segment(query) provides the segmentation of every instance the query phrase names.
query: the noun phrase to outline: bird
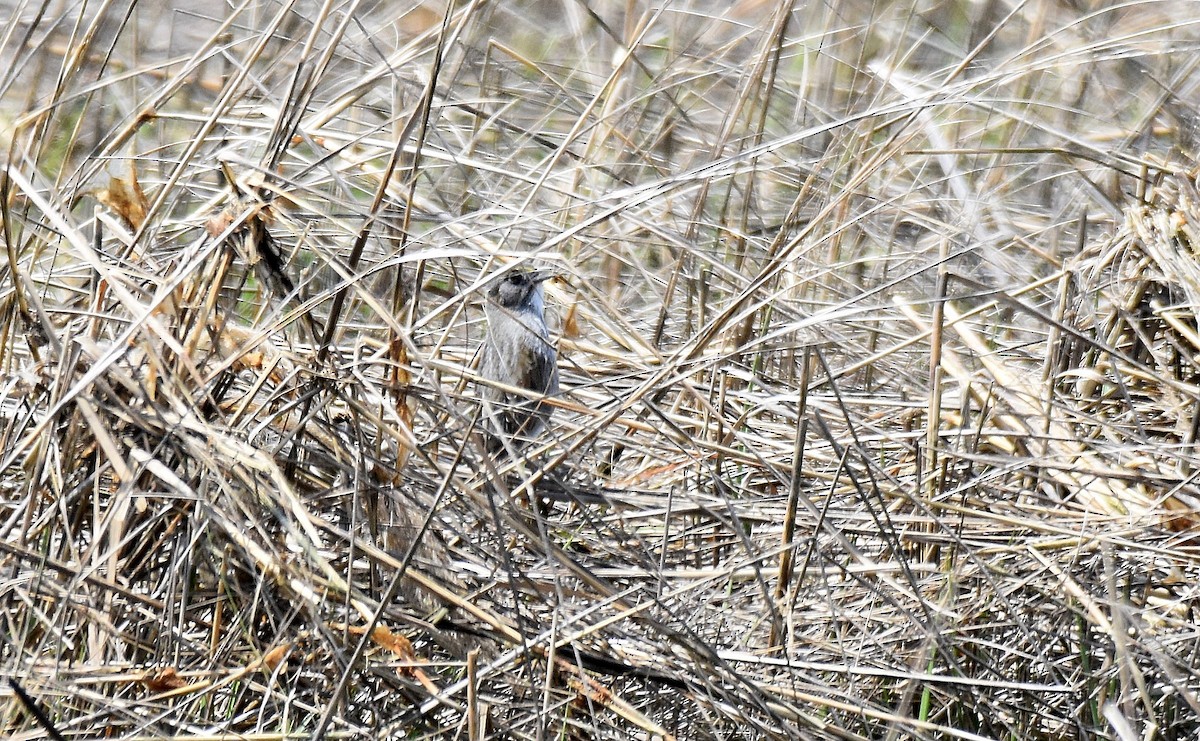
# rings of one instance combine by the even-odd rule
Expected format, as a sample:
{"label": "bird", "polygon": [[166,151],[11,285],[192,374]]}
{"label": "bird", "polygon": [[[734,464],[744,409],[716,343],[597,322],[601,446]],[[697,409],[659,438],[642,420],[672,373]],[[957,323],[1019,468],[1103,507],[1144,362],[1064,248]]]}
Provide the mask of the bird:
{"label": "bird", "polygon": [[[512,270],[497,280],[486,290],[485,312],[488,324],[487,334],[481,346],[480,375],[485,382],[482,389],[485,415],[489,421],[489,448],[493,453],[512,445],[515,450],[531,441],[548,426],[552,410],[544,398],[559,393],[559,378],[556,355],[545,318],[545,282],[556,274],[550,270]],[[501,386],[514,387],[527,393],[507,390]]]}

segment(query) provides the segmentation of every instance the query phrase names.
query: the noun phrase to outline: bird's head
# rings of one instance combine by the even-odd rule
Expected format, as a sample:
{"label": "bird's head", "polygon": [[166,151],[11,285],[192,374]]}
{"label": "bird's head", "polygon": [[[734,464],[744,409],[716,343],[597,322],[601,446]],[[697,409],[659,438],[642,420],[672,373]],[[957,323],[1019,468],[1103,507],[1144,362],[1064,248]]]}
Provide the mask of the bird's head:
{"label": "bird's head", "polygon": [[505,309],[512,311],[534,310],[541,314],[544,309],[544,281],[553,277],[556,272],[549,270],[526,271],[522,270],[514,270],[504,275],[486,291],[489,299]]}

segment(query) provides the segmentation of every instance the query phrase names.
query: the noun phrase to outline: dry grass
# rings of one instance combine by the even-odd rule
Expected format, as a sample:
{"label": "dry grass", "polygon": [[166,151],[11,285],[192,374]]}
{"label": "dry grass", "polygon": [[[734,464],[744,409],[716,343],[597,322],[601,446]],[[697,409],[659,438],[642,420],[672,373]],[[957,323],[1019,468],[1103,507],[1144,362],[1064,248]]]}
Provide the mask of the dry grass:
{"label": "dry grass", "polygon": [[[44,712],[7,693],[0,728],[11,738],[42,738],[49,723],[65,738],[989,738],[1189,738],[1200,732],[1196,436],[1200,425],[1200,202],[1193,171],[1200,13],[1190,6],[1142,4],[1081,11],[1071,3],[890,5],[856,2],[797,5],[740,1],[718,15],[705,3],[458,3],[453,7],[240,5],[148,15],[26,7],[0,27],[0,136],[5,149],[0,417],[0,665]],[[568,274],[549,288],[563,378],[552,440],[520,462],[489,460],[479,434],[472,358],[484,331],[479,288],[498,272],[531,261]]]}

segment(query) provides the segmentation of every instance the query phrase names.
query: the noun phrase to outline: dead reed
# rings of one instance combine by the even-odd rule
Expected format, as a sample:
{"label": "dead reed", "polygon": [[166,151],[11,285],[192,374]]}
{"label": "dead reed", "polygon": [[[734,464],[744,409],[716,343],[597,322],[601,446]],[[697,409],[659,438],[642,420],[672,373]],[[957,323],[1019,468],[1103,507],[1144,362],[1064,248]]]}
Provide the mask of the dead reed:
{"label": "dead reed", "polygon": [[[29,695],[6,694],[0,728],[11,738],[173,738],[747,738],[1188,738],[1200,731],[1197,608],[1197,431],[1200,427],[1200,205],[1194,160],[1197,16],[1146,4],[1079,11],[1073,3],[897,5],[863,2],[798,5],[741,1],[715,12],[707,3],[244,4],[151,11],[19,5],[0,29],[3,257],[0,303],[0,668]],[[482,439],[472,358],[484,331],[480,288],[496,272],[523,262],[555,267],[569,276],[548,286],[563,379],[552,436],[522,461],[489,458]]]}

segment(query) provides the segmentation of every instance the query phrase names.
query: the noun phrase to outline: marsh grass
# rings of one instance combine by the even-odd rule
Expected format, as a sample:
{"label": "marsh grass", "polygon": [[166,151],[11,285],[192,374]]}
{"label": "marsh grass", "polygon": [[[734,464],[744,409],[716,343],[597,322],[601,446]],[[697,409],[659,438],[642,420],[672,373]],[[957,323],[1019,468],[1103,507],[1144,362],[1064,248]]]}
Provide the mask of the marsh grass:
{"label": "marsh grass", "polygon": [[[52,4],[22,6],[0,30],[0,132],[5,148],[0,422],[0,662],[65,738],[1187,738],[1199,731],[1196,609],[1200,199],[1193,169],[1198,22],[1176,3],[1078,9],[1074,4],[778,4],[742,1],[716,13],[705,3],[469,3],[411,7],[257,3],[73,15]],[[553,434],[519,461],[489,458],[481,436],[473,356],[485,330],[480,289],[496,273],[530,263],[563,272],[548,290],[563,377]],[[42,722],[10,693],[0,723],[11,738],[42,738]]]}

